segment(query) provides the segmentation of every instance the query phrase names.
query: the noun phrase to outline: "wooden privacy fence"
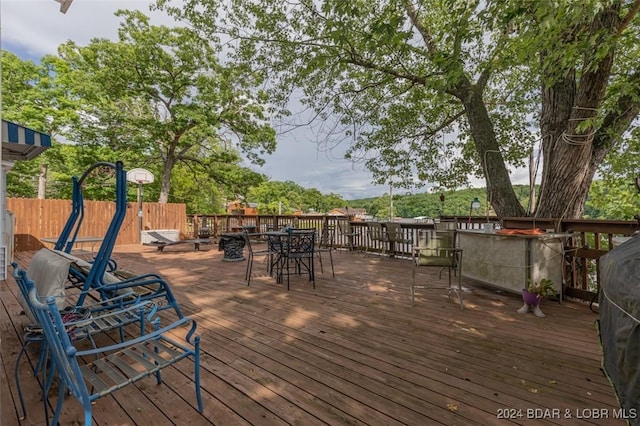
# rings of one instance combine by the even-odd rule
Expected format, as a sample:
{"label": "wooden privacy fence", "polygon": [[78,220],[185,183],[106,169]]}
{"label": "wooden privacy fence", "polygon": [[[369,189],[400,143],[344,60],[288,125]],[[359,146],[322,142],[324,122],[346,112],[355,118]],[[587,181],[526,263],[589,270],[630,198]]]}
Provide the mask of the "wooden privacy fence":
{"label": "wooden privacy fence", "polygon": [[[7,198],[7,210],[11,211],[15,219],[14,236],[14,251],[21,251],[37,250],[43,246],[41,238],[58,237],[62,230],[71,212],[71,200],[61,200],[14,198]],[[184,238],[186,231],[186,204],[143,203],[143,229],[177,229]],[[84,200],[84,219],[78,235],[86,237],[95,236],[104,237],[115,212],[115,203],[111,201],[90,201]],[[127,212],[116,241],[117,245],[139,243],[139,231],[138,208],[137,203],[132,202],[127,205]]]}

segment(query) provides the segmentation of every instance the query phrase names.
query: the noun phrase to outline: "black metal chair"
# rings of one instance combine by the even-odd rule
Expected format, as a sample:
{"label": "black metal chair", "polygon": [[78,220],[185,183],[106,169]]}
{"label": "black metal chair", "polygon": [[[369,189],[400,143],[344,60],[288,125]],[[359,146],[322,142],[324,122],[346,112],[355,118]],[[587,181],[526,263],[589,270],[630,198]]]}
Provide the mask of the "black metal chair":
{"label": "black metal chair", "polygon": [[[262,234],[256,233],[251,233],[245,232],[244,234],[248,251],[247,267],[246,269],[245,278],[249,287],[253,268],[253,261],[256,256],[264,256],[268,257],[270,253],[268,246],[263,248],[258,249],[254,249],[251,239],[252,236],[259,236]],[[267,263],[268,271],[270,263]]]}
{"label": "black metal chair", "polygon": [[323,227],[319,235],[316,239],[315,253],[317,253],[321,270],[321,273],[323,273],[322,253],[328,253],[330,261],[332,272],[332,276],[335,277],[335,274],[332,257],[332,252],[334,249],[333,243],[334,241],[334,231],[335,231],[333,227]]}
{"label": "black metal chair", "polygon": [[271,233],[267,235],[269,248],[272,259],[270,263],[272,273],[275,271],[277,282],[282,283],[285,273],[287,277],[287,291],[290,287],[290,276],[292,271],[300,274],[303,269],[308,273],[309,279],[313,284],[313,288],[315,288],[314,254],[316,229],[302,230],[295,229],[288,232]]}

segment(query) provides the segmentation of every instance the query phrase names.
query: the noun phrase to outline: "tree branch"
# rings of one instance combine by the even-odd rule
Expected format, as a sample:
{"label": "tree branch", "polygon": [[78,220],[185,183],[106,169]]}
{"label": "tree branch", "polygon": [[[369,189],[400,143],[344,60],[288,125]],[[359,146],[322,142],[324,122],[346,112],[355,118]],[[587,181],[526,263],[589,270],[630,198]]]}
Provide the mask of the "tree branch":
{"label": "tree branch", "polygon": [[430,33],[420,23],[418,17],[418,13],[413,4],[409,0],[405,0],[404,3],[405,8],[413,26],[416,28],[421,35],[424,42],[430,54],[433,56],[437,53],[438,49]]}
{"label": "tree branch", "polygon": [[618,28],[617,33],[616,31],[616,36],[619,36],[629,24],[635,16],[640,10],[640,0],[636,0],[634,4],[627,15],[625,17]]}
{"label": "tree branch", "polygon": [[602,126],[598,130],[594,139],[594,150],[603,149],[607,151],[613,147],[624,131],[628,129],[630,125],[640,112],[640,101],[638,101],[640,94],[640,72],[638,70],[629,77],[630,86],[637,90],[627,92],[619,98],[617,102],[613,107],[604,117]]}
{"label": "tree branch", "polygon": [[356,52],[351,52],[349,59],[343,61],[351,64],[361,66],[365,68],[377,71],[399,78],[414,82],[415,83],[423,85],[426,85],[426,78],[417,76],[412,74],[404,73],[398,71],[393,69],[381,66],[369,61],[365,61],[365,60],[357,56]]}
{"label": "tree branch", "polygon": [[427,131],[416,134],[411,137],[415,138],[420,137],[428,137],[433,136],[456,121],[461,117],[465,115],[465,111],[464,109],[446,118],[435,128],[428,128]]}

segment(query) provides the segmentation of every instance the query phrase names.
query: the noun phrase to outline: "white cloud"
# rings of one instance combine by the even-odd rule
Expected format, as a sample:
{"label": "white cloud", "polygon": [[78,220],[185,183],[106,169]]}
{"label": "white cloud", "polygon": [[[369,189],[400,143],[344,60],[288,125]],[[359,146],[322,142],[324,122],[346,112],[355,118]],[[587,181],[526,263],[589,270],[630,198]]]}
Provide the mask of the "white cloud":
{"label": "white cloud", "polygon": [[174,20],[162,13],[151,13],[148,9],[149,3],[142,1],[98,0],[74,0],[66,14],[59,13],[59,3],[53,0],[3,0],[1,6],[1,26],[3,47],[8,46],[19,49],[31,56],[39,58],[45,54],[56,53],[57,47],[62,43],[68,40],[72,40],[82,45],[87,43],[93,38],[103,38],[116,39],[120,19],[113,14],[119,9],[137,9],[152,17],[152,24],[172,24]]}
{"label": "white cloud", "polygon": [[[116,39],[120,19],[113,14],[119,9],[138,9],[150,17],[153,25],[173,25],[175,21],[161,12],[151,13],[148,8],[149,2],[138,0],[74,0],[66,14],[59,13],[59,3],[53,0],[2,0],[0,7],[1,26],[0,31],[2,48],[11,51],[25,59],[39,60],[44,54],[55,54],[59,45],[70,39],[83,46],[94,38]],[[266,158],[266,165],[257,170],[275,180],[291,180],[304,187],[317,189],[324,193],[336,193],[348,199],[378,196],[388,191],[387,187],[373,185],[371,175],[361,164],[355,164],[343,158],[345,146],[339,146],[328,152],[319,151],[313,130],[310,126],[279,137],[276,153]],[[484,186],[484,182],[473,182],[478,186]]]}
{"label": "white cloud", "polygon": [[[139,9],[151,18],[151,23],[155,25],[173,25],[176,21],[160,12],[150,13],[147,1],[125,0],[74,0],[66,14],[59,13],[59,3],[53,0],[2,0],[0,7],[2,48],[11,51],[25,59],[38,60],[46,54],[56,54],[58,46],[68,40],[72,40],[80,45],[84,45],[94,38],[105,38],[115,40],[120,21],[114,14],[118,9]],[[257,170],[276,180],[291,180],[304,187],[317,189],[324,193],[336,193],[348,199],[375,196],[385,193],[384,188],[372,186],[369,172],[342,158],[342,152],[328,155],[322,152],[318,152],[316,144],[312,142],[313,136],[288,134],[279,139],[276,153],[267,157],[265,166]]]}

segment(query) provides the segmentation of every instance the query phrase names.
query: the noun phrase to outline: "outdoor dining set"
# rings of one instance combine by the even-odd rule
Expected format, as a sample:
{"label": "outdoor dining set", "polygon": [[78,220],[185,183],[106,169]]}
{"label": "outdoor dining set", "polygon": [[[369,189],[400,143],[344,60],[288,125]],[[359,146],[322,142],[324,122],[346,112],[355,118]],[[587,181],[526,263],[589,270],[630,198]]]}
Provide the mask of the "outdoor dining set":
{"label": "outdoor dining set", "polygon": [[[290,277],[292,273],[300,274],[304,271],[315,289],[315,270],[314,259],[316,255],[321,256],[323,248],[316,248],[317,242],[322,241],[316,237],[317,232],[315,228],[299,229],[288,226],[281,230],[275,231],[267,231],[263,233],[245,233],[245,239],[249,254],[245,277],[249,286],[253,269],[253,261],[256,256],[263,255],[267,264],[267,271],[276,278],[276,283],[282,283],[286,275],[287,289],[290,289]],[[263,242],[260,248],[254,248],[259,239]],[[328,251],[330,257],[332,252]],[[333,265],[331,257],[332,270]]]}
{"label": "outdoor dining set", "polygon": [[[413,266],[412,281],[410,287],[410,299],[413,304],[417,289],[444,288],[448,290],[450,298],[453,294],[463,310],[461,281],[462,251],[457,245],[455,224],[444,223],[438,224],[437,229],[424,229],[417,233],[417,241],[411,236],[405,236],[400,223],[391,223],[369,222],[367,226],[367,236],[372,245],[379,248],[380,255],[396,256],[396,245],[412,245],[410,260]],[[356,250],[352,239],[357,236],[348,221],[338,221],[338,229],[331,227],[324,227],[319,230],[315,228],[298,228],[288,225],[279,230],[271,230],[263,232],[243,232],[243,241],[248,250],[248,261],[245,274],[246,284],[250,285],[254,269],[253,260],[259,256],[263,256],[268,273],[275,278],[277,283],[283,283],[286,276],[287,290],[290,290],[290,277],[294,274],[300,275],[304,273],[315,288],[315,271],[314,258],[318,258],[322,273],[322,253],[328,253],[333,275],[334,276],[332,251],[336,249],[334,238],[336,232],[346,238],[348,250]],[[418,283],[417,271],[419,267],[435,267],[448,272],[448,283],[444,285],[429,283]],[[452,271],[458,278],[457,286],[452,285]],[[390,248],[386,249],[385,242]]]}

